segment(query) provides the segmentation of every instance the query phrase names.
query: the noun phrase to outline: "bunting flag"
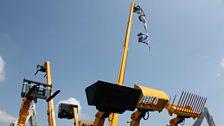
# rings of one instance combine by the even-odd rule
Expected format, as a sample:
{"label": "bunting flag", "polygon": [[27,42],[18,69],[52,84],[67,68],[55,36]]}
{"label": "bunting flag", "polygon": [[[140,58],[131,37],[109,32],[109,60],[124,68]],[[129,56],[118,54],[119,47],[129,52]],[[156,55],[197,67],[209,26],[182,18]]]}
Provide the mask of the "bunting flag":
{"label": "bunting flag", "polygon": [[138,36],[138,42],[146,44],[150,49],[149,42],[149,36],[147,28],[147,23],[145,14],[141,7],[139,5],[135,6],[135,7],[133,12],[138,14],[140,16],[138,18],[140,19],[138,20],[144,24],[145,33],[140,32],[137,36]]}

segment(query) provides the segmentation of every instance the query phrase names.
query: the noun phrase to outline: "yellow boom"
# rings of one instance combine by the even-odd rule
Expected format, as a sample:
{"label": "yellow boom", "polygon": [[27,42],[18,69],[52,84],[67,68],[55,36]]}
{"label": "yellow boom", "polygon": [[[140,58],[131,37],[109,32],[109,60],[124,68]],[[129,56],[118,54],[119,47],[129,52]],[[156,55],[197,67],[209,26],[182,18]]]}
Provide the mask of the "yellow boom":
{"label": "yellow boom", "polygon": [[[55,119],[55,115],[53,103],[53,99],[51,99],[48,103],[48,122],[49,126],[56,126]],[[47,85],[49,85],[49,90],[51,85],[52,86],[51,76],[50,65],[50,61],[46,61],[45,64],[47,76],[46,75]]]}
{"label": "yellow boom", "polygon": [[29,100],[25,97],[23,100],[20,110],[20,112],[18,122],[18,126],[25,126],[26,119],[28,115],[28,111],[32,102],[33,101]]}
{"label": "yellow boom", "polygon": [[[123,83],[125,72],[127,58],[128,52],[128,47],[130,35],[130,33],[132,21],[133,9],[134,11],[135,3],[133,2],[131,3],[131,7],[130,9],[128,22],[127,26],[125,39],[124,41],[123,52],[120,66],[120,70],[118,78],[117,84],[122,85],[123,85]],[[110,117],[109,125],[107,126],[116,126],[118,122],[118,114],[114,113],[113,112],[110,116]]]}

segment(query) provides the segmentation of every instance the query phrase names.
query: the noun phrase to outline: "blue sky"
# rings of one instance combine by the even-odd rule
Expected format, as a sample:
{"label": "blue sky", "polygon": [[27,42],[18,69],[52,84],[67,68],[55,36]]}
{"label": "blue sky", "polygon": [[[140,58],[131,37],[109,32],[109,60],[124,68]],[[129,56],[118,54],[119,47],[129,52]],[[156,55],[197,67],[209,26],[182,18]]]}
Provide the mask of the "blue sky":
{"label": "blue sky", "polygon": [[[122,1],[84,0],[51,0],[47,1],[41,0],[35,1],[21,0],[19,1],[13,0],[1,1],[0,2],[0,99],[0,126],[8,126],[11,119],[17,118],[22,100],[20,96],[23,77],[44,82],[44,78],[33,76],[37,64],[42,64],[46,60],[51,60],[52,77],[53,85],[55,90],[60,89],[61,93],[54,99],[56,114],[57,116],[57,104],[62,100],[66,100],[72,97],[76,99],[81,105],[80,119],[93,120],[96,110],[93,106],[88,106],[84,90],[88,86],[99,80],[109,81],[114,83],[117,81],[124,37],[126,28],[131,0]],[[213,116],[217,126],[224,125],[223,117],[224,109],[223,91],[224,85],[224,21],[224,0],[171,0],[167,1],[161,0],[136,0],[136,3],[141,5],[147,17],[151,49],[149,53],[148,47],[137,42],[137,33],[143,30],[143,25],[139,22],[136,14],[133,15],[133,20],[129,48],[129,52],[124,83],[124,85],[131,87],[136,83],[145,86],[163,90],[171,97],[179,93],[183,90],[204,96],[208,98],[206,105]],[[162,113],[151,113],[149,120],[140,122],[142,126],[149,125],[166,125],[171,118],[165,109]],[[47,125],[47,106],[46,102],[39,99],[36,105],[38,125],[42,126]],[[130,117],[130,111],[119,116],[119,125],[126,125]],[[73,125],[73,120],[61,120],[57,118],[56,121],[58,126],[63,125]],[[186,119],[186,125],[192,125],[193,119]]]}

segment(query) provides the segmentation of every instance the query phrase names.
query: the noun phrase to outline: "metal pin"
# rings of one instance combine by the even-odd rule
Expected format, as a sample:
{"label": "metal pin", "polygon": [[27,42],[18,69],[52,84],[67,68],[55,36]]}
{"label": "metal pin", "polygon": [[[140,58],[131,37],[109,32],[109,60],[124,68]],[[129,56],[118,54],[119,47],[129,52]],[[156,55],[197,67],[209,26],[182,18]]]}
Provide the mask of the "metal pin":
{"label": "metal pin", "polygon": [[195,108],[196,113],[198,113],[198,109],[197,109],[199,102],[200,99],[198,95],[196,95]]}
{"label": "metal pin", "polygon": [[184,111],[184,107],[188,98],[188,94],[189,95],[186,91],[186,95],[185,98],[183,102],[181,111]]}
{"label": "metal pin", "polygon": [[199,109],[200,109],[202,97],[201,96],[197,96],[199,97],[197,108],[197,112],[200,113]]}
{"label": "metal pin", "polygon": [[185,94],[184,90],[181,94],[180,98],[178,102],[176,110],[178,111],[180,108],[182,101],[183,98]]}
{"label": "metal pin", "polygon": [[[204,109],[206,101],[207,101],[207,98],[205,98],[205,100],[203,104],[203,109]],[[201,109],[201,111],[202,111],[202,110]]]}
{"label": "metal pin", "polygon": [[190,105],[189,107],[189,105],[192,100],[192,94],[188,92],[189,95],[185,105],[184,104],[185,110],[185,112],[189,113],[191,110],[190,111],[191,107]]}
{"label": "metal pin", "polygon": [[190,113],[194,113],[193,103],[195,98],[193,93],[192,95],[191,93],[191,101],[188,106],[192,107],[191,108]]}
{"label": "metal pin", "polygon": [[142,100],[142,103],[145,103],[147,98],[145,95]]}
{"label": "metal pin", "polygon": [[150,98],[149,102],[152,103],[154,97],[150,97]]}
{"label": "metal pin", "polygon": [[147,97],[147,103],[150,103],[153,98],[154,97]]}
{"label": "metal pin", "polygon": [[184,95],[182,99],[181,100],[180,108],[179,111],[182,111],[183,110],[183,106],[184,106],[187,95],[187,92],[184,92]]}
{"label": "metal pin", "polygon": [[198,95],[195,95],[194,107],[195,113],[198,113],[197,109],[199,97]]}
{"label": "metal pin", "polygon": [[201,97],[201,100],[199,109],[199,113],[201,113],[202,108],[203,110],[203,105],[205,100],[204,97]]}
{"label": "metal pin", "polygon": [[199,113],[201,113],[202,108],[203,110],[203,105],[205,100],[204,97],[201,97],[201,101],[199,109]]}
{"label": "metal pin", "polygon": [[197,113],[200,113],[199,109],[200,111],[200,109],[202,97],[200,96],[198,96],[199,98],[197,105]]}
{"label": "metal pin", "polygon": [[183,106],[183,111],[186,112],[187,112],[188,108],[187,110],[187,105],[189,101],[190,97],[190,93],[188,92],[187,91],[187,96],[185,102]]}
{"label": "metal pin", "polygon": [[201,105],[199,111],[200,114],[201,112],[202,108],[203,110],[204,101],[205,103],[205,99],[206,98],[202,97]]}
{"label": "metal pin", "polygon": [[176,94],[171,105],[171,109],[175,101],[177,95]]}
{"label": "metal pin", "polygon": [[194,113],[198,113],[196,111],[197,99],[197,95],[194,95],[194,100],[192,106]]}
{"label": "metal pin", "polygon": [[148,103],[147,102],[148,97],[146,96],[144,96],[144,103]]}
{"label": "metal pin", "polygon": [[192,94],[192,101],[190,105],[192,108],[192,112],[195,113],[195,109],[194,106],[195,100],[196,98],[194,94]]}
{"label": "metal pin", "polygon": [[147,104],[150,104],[151,97],[147,97],[147,102],[146,100]]}
{"label": "metal pin", "polygon": [[201,113],[204,108],[204,106],[207,100],[207,98],[203,98],[203,101],[202,106],[200,112]]}
{"label": "metal pin", "polygon": [[157,97],[154,103],[155,103],[155,104],[156,106],[159,100]]}
{"label": "metal pin", "polygon": [[192,99],[192,94],[190,93],[188,93],[189,95],[185,105],[184,104],[185,110],[183,111],[188,112],[190,112],[191,105],[190,107],[189,105]]}
{"label": "metal pin", "polygon": [[147,97],[146,102],[146,104],[150,104],[150,101],[151,97]]}
{"label": "metal pin", "polygon": [[140,103],[143,103],[144,101],[144,96],[143,96],[140,101]]}
{"label": "metal pin", "polygon": [[152,104],[154,104],[156,99],[158,98],[154,97],[152,101]]}
{"label": "metal pin", "polygon": [[156,103],[157,99],[158,98],[154,98],[152,104],[153,102],[153,105]]}

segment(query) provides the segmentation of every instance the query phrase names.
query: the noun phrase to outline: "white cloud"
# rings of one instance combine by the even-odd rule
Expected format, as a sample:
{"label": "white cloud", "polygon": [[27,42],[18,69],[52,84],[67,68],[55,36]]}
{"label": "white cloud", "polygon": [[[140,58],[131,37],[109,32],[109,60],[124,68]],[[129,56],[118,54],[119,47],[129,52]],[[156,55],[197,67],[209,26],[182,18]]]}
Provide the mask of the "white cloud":
{"label": "white cloud", "polygon": [[0,81],[4,80],[5,78],[5,73],[4,68],[6,63],[5,62],[1,56],[0,57]]}
{"label": "white cloud", "polygon": [[81,106],[80,102],[76,99],[72,97],[68,98],[67,100],[63,100],[59,101],[59,105],[60,103],[64,103],[71,104],[78,105],[78,110],[80,114],[81,110]]}
{"label": "white cloud", "polygon": [[0,123],[9,123],[9,124],[16,120],[17,120],[17,118],[10,115],[4,111],[0,110]]}
{"label": "white cloud", "polygon": [[223,69],[224,67],[224,58],[222,59],[220,64]]}

